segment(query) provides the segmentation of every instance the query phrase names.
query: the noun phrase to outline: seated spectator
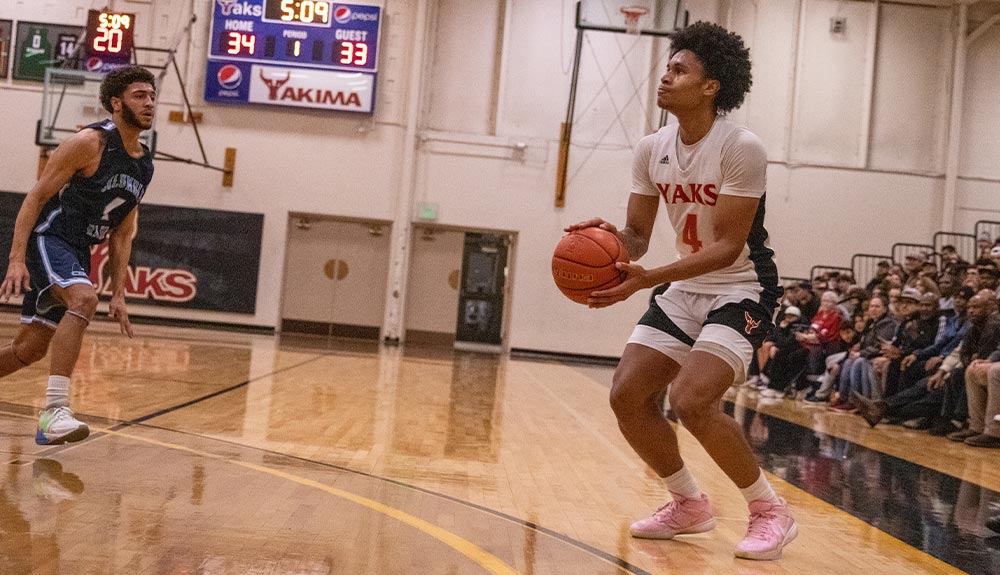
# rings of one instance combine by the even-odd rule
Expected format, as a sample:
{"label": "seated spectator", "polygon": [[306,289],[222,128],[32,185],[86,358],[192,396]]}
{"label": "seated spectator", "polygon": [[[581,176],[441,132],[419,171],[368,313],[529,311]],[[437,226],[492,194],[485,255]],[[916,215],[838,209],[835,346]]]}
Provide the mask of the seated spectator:
{"label": "seated spectator", "polygon": [[[907,426],[914,429],[929,429],[935,425],[942,426],[947,422],[940,420],[941,410],[945,395],[945,379],[960,360],[960,354],[955,353],[965,338],[972,324],[967,316],[966,307],[968,299],[974,295],[970,289],[956,295],[955,302],[960,313],[948,322],[942,336],[938,338],[933,346],[914,352],[902,360],[904,370],[915,364],[921,364],[920,373],[925,374],[916,383],[885,399],[873,401],[859,394],[853,398],[857,405],[859,412],[873,428],[884,417],[903,420],[913,420],[913,424]],[[942,366],[951,355],[950,363],[942,369]],[[978,321],[984,321],[989,316],[981,316]]]}
{"label": "seated spectator", "polygon": [[963,261],[956,248],[952,245],[946,245],[941,248],[940,252],[942,268],[944,268],[951,264],[955,264],[959,262]]}
{"label": "seated spectator", "polygon": [[802,318],[811,319],[819,310],[819,299],[812,290],[812,282],[804,281],[799,284],[798,299],[793,301],[793,305],[799,308]]}
{"label": "seated spectator", "polygon": [[988,313],[989,317],[983,330],[982,340],[984,345],[974,351],[969,358],[965,373],[967,402],[969,412],[968,429],[947,435],[952,441],[961,441],[970,446],[995,448],[1000,446],[1000,423],[995,419],[1000,413],[1000,315],[997,315],[997,302],[995,293],[985,290],[975,296],[970,302],[970,315],[976,309],[978,313]]}
{"label": "seated spectator", "polygon": [[805,368],[808,350],[799,343],[796,336],[799,331],[808,330],[809,326],[804,321],[798,308],[793,306],[786,309],[782,320],[772,332],[770,346],[767,347],[766,358],[761,358],[761,381],[767,381],[767,388],[761,391],[762,397],[781,397],[789,383],[797,378]]}
{"label": "seated spectator", "polygon": [[[867,397],[874,396],[874,374],[871,361],[880,356],[883,346],[889,342],[896,332],[898,323],[894,317],[888,313],[888,305],[886,299],[879,297],[873,297],[868,304],[866,325],[861,333],[861,339],[857,346],[849,352],[839,372],[839,390],[837,400],[829,407],[839,411],[851,411],[855,409],[852,392],[856,391]],[[902,305],[907,306],[913,305],[906,299]]]}
{"label": "seated spectator", "polygon": [[901,359],[914,351],[931,345],[935,340],[939,324],[937,313],[937,297],[925,297],[913,288],[905,288],[898,301],[910,299],[918,302],[909,316],[903,319],[892,342],[883,349],[882,356],[873,362],[876,374],[880,383],[880,395],[886,397],[901,391]]}
{"label": "seated spectator", "polygon": [[927,260],[925,256],[921,253],[913,252],[905,256],[903,264],[903,272],[905,273],[907,280],[916,280],[923,265]]}
{"label": "seated spectator", "polygon": [[845,320],[850,320],[861,307],[863,302],[868,298],[867,292],[859,286],[854,285],[849,287],[846,293],[838,303],[838,308]]}
{"label": "seated spectator", "polygon": [[824,273],[814,277],[812,281],[811,288],[812,291],[817,300],[821,299],[822,294],[829,290],[829,273]]}
{"label": "seated spectator", "polygon": [[[933,293],[925,293],[920,296],[920,302],[918,306],[919,328],[929,334],[933,332],[932,339],[928,342],[927,337],[921,336],[920,343],[929,343],[923,347],[910,348],[909,353],[905,354],[899,364],[898,374],[892,374],[890,381],[895,385],[894,389],[898,391],[914,384],[928,374],[923,361],[915,361],[916,358],[935,354],[936,345],[943,336],[943,327],[947,324],[946,320],[942,321],[938,309],[938,296]],[[961,339],[954,342],[956,348]],[[911,345],[920,345],[916,341]],[[954,333],[949,335],[954,338]]]}
{"label": "seated spectator", "polygon": [[967,286],[978,292],[980,288],[980,278],[978,268],[969,266],[965,271],[962,281],[962,286]]}
{"label": "seated spectator", "polygon": [[979,286],[980,290],[985,289],[996,292],[998,287],[998,281],[1000,274],[997,264],[990,259],[986,258],[976,262],[976,268],[980,279]]}
{"label": "seated spectator", "polygon": [[920,278],[921,277],[929,278],[935,281],[938,276],[938,272],[937,265],[931,261],[926,261],[921,267],[919,274]]}
{"label": "seated spectator", "polygon": [[977,250],[978,258],[988,257],[991,250],[994,245],[994,241],[989,232],[984,230],[985,231],[980,232],[977,241]]}
{"label": "seated spectator", "polygon": [[838,294],[833,291],[825,291],[820,302],[820,309],[812,319],[810,331],[800,332],[797,336],[798,341],[804,345],[811,346],[818,346],[835,341],[838,336],[839,327],[844,319],[837,306],[838,302]]}
{"label": "seated spectator", "polygon": [[944,317],[953,316],[955,312],[953,302],[953,296],[955,295],[957,286],[956,278],[952,275],[948,274],[943,274],[938,281],[938,286],[940,294],[939,305],[939,309]]}
{"label": "seated spectator", "polygon": [[824,403],[829,399],[840,372],[841,366],[846,359],[849,353],[860,341],[860,332],[855,330],[853,321],[845,321],[840,325],[839,337],[835,342],[824,347],[824,354],[825,372],[819,380],[820,384],[817,389],[806,396],[805,401],[812,403]]}
{"label": "seated spectator", "polygon": [[841,298],[846,297],[850,288],[854,286],[854,278],[852,274],[848,273],[840,273],[837,277],[835,290]]}
{"label": "seated spectator", "polygon": [[994,261],[994,263],[1000,268],[1000,245],[994,245],[991,249],[989,255],[990,259]]}
{"label": "seated spectator", "polygon": [[881,260],[876,265],[876,272],[874,277],[866,284],[865,288],[867,292],[872,293],[874,289],[884,281],[888,275],[891,265],[889,261],[885,260]]}

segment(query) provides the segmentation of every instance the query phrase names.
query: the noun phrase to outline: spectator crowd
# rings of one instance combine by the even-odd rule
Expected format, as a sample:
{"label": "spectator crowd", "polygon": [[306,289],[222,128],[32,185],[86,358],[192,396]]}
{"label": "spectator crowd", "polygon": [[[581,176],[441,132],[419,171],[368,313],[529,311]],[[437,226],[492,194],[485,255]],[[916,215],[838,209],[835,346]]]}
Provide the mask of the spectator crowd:
{"label": "spectator crowd", "polygon": [[974,448],[1000,449],[1000,317],[998,301],[1000,278],[1000,238],[980,237],[975,262],[964,261],[952,245],[942,247],[939,254],[910,253],[902,263],[879,261],[875,277],[860,287],[850,273],[833,271],[785,286],[785,297],[776,328],[755,356],[746,385],[758,390],[764,401],[790,398],[845,414],[856,413],[872,427],[885,423],[928,432]]}

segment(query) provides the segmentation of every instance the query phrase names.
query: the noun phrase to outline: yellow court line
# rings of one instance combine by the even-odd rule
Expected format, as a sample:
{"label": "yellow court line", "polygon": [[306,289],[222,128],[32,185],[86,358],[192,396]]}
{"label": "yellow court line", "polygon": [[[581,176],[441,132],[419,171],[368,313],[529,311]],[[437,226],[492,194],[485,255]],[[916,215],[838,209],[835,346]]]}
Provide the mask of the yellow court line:
{"label": "yellow court line", "polygon": [[[192,454],[229,463],[291,481],[307,487],[311,487],[378,512],[410,526],[442,542],[481,566],[488,572],[498,575],[518,575],[517,571],[495,556],[469,541],[433,524],[400,510],[361,496],[302,477],[255,464],[229,459],[225,457],[180,445],[141,437],[113,430],[91,427],[92,431],[117,436],[174,450],[188,452]],[[5,412],[4,415],[33,419],[19,414]]]}
{"label": "yellow court line", "polygon": [[370,499],[302,477],[285,472],[250,463],[228,459],[221,456],[183,446],[109,430],[99,430],[105,433],[180,451],[184,451],[207,458],[215,459],[291,481],[307,487],[311,487],[370,509],[388,516],[412,527],[444,543],[483,567],[487,572],[499,575],[516,575],[518,572],[498,558],[469,541],[433,524],[400,510]]}

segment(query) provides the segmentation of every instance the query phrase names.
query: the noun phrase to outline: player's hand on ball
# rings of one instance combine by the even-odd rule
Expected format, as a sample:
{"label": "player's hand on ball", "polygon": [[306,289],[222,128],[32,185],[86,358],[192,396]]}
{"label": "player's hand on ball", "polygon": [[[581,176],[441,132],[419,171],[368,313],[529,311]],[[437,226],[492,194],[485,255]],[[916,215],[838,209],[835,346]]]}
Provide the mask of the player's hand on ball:
{"label": "player's hand on ball", "polygon": [[651,286],[647,272],[643,267],[636,264],[617,262],[616,267],[627,275],[622,283],[612,288],[591,293],[587,300],[588,308],[603,308],[625,300],[636,292]]}
{"label": "player's hand on ball", "polygon": [[113,297],[109,306],[109,317],[115,320],[119,323],[122,334],[126,335],[130,339],[134,337],[134,333],[128,317],[124,298],[117,298]]}
{"label": "player's hand on ball", "polygon": [[571,232],[590,227],[599,227],[616,235],[619,235],[616,226],[600,218],[591,218],[593,219],[586,220],[570,226],[564,229],[565,232]]}
{"label": "player's hand on ball", "polygon": [[31,291],[30,284],[30,275],[24,263],[17,261],[10,261],[6,276],[0,288],[0,302],[6,303],[11,297],[15,297],[21,294],[23,289],[24,292]]}

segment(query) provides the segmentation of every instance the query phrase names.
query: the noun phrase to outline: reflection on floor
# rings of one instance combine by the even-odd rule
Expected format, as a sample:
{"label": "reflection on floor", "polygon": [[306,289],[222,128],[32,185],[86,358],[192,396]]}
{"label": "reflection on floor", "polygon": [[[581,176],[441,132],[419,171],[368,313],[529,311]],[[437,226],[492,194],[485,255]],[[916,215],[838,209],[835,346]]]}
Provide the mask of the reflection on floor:
{"label": "reflection on floor", "polygon": [[[33,444],[34,415],[44,392],[46,366],[35,366],[0,381],[0,567],[1,573],[270,573],[582,573],[800,574],[805,573],[922,573],[998,573],[1000,553],[981,525],[996,496],[973,466],[962,475],[883,455],[893,429],[870,436],[831,424],[821,432],[800,425],[808,419],[793,407],[755,406],[752,397],[736,396],[735,411],[777,486],[794,507],[803,532],[780,562],[757,563],[734,559],[732,549],[746,528],[745,502],[686,430],[678,433],[686,460],[713,500],[719,520],[715,532],[663,542],[633,540],[627,534],[628,523],[662,503],[664,488],[622,440],[606,400],[611,368],[522,360],[428,348],[380,348],[369,343],[314,341],[141,326],[136,340],[123,340],[100,322],[88,334],[72,392],[72,404],[97,433],[81,444],[44,448]],[[13,322],[7,322],[0,338],[13,335]],[[959,465],[955,455],[943,465]]]}

